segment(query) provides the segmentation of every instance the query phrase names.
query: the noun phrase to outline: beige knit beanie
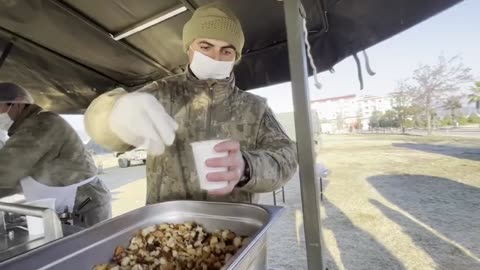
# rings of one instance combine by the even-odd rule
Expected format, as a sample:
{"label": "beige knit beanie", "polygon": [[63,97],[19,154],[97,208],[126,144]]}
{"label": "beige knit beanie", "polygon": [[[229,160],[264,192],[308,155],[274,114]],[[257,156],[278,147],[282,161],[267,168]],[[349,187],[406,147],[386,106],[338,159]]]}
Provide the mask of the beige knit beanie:
{"label": "beige knit beanie", "polygon": [[207,38],[219,40],[227,42],[231,44],[235,47],[237,57],[237,61],[241,57],[241,53],[244,45],[244,36],[240,22],[233,12],[231,11],[221,3],[215,3],[207,5],[201,7],[196,10],[190,20],[184,25],[183,32],[183,42],[185,53],[187,51],[193,41],[198,38]]}

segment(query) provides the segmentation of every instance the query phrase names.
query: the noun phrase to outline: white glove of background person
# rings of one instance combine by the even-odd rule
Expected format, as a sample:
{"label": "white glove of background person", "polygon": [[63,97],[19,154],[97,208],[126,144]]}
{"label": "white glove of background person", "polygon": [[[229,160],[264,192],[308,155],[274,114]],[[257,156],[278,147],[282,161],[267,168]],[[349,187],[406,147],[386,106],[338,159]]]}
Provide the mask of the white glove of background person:
{"label": "white glove of background person", "polygon": [[159,155],[163,153],[165,149],[165,145],[172,145],[175,138],[175,132],[179,126],[174,120],[165,110],[158,100],[152,95],[148,93],[142,93],[137,92],[127,94],[120,98],[115,103],[110,116],[110,129],[123,141],[135,147],[146,146],[148,153],[154,155]]}

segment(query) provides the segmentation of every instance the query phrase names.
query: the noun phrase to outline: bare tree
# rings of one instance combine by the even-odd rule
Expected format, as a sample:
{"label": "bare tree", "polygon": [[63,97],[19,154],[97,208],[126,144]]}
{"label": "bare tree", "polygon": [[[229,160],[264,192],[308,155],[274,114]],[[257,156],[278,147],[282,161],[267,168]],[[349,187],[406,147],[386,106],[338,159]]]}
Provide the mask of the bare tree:
{"label": "bare tree", "polygon": [[396,115],[398,122],[403,133],[405,133],[406,122],[408,118],[413,116],[414,112],[412,108],[413,102],[414,92],[411,87],[406,80],[397,82],[396,90],[392,94],[392,108]]}
{"label": "bare tree", "polygon": [[461,60],[458,56],[447,59],[443,56],[440,56],[437,63],[433,65],[420,65],[414,72],[413,78],[414,86],[415,100],[425,112],[426,116],[428,134],[432,134],[432,117],[434,113],[434,107],[442,103],[446,96],[450,95],[455,92],[459,91],[464,84],[473,81],[472,77],[470,73],[471,69],[464,66]]}

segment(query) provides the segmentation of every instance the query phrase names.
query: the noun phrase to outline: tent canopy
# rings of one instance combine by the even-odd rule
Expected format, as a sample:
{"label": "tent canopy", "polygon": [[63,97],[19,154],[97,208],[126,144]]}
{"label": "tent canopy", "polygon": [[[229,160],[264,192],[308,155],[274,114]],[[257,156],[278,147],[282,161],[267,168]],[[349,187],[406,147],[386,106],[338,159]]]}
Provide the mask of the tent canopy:
{"label": "tent canopy", "polygon": [[[190,17],[194,9],[213,1],[205,0],[87,0],[83,1],[67,0],[5,0],[0,3],[0,81],[10,81],[18,83],[30,91],[38,103],[45,108],[60,113],[81,113],[96,96],[117,86],[135,88],[149,81],[182,72],[188,60],[182,49],[182,27]],[[301,0],[305,8],[312,52],[319,72],[328,70],[345,58],[392,36],[461,1],[462,0]],[[283,3],[277,0],[223,0],[237,15],[242,23],[246,38],[242,60],[235,69],[238,87],[247,90],[290,80]],[[153,25],[140,31],[144,24],[149,22]]]}

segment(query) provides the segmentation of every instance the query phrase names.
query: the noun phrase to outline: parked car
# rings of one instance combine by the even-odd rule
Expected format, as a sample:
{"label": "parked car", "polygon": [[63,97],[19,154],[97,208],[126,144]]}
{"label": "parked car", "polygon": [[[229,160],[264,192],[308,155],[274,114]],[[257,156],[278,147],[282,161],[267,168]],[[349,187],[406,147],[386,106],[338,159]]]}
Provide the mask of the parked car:
{"label": "parked car", "polygon": [[147,154],[147,153],[146,149],[136,149],[126,152],[118,152],[114,153],[115,157],[117,157],[118,161],[118,164],[120,168],[125,168],[129,167],[132,163],[133,162],[139,162],[145,164],[146,164]]}

